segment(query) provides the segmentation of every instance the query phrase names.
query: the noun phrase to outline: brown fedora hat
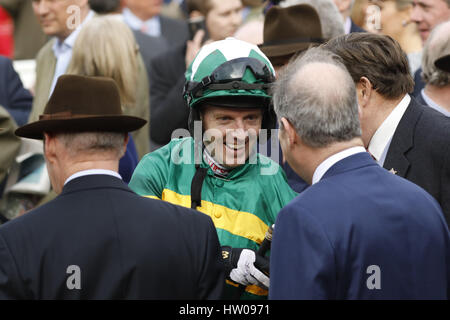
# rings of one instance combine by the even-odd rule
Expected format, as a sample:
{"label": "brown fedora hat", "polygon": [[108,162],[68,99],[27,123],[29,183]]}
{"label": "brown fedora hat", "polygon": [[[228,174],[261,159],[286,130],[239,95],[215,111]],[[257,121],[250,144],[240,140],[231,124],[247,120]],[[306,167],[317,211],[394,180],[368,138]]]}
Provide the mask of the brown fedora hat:
{"label": "brown fedora hat", "polygon": [[312,6],[305,4],[301,4],[282,8],[278,6],[273,6],[266,14],[264,23],[263,42],[259,47],[264,54],[270,58],[275,57],[290,55],[306,49],[312,45],[317,45],[324,42],[322,34],[320,19],[316,11]]}
{"label": "brown fedora hat", "polygon": [[42,139],[44,132],[127,132],[136,130],[145,125],[147,121],[137,117],[123,115],[121,107],[119,91],[116,84],[113,79],[102,77],[89,77],[74,75],[64,75],[59,77],[54,90],[45,108],[44,112],[37,121],[23,126],[14,131],[17,136],[34,139]]}
{"label": "brown fedora hat", "polygon": [[450,72],[450,54],[448,54],[442,57],[441,57],[435,61],[435,63],[436,67],[444,71],[449,72]]}

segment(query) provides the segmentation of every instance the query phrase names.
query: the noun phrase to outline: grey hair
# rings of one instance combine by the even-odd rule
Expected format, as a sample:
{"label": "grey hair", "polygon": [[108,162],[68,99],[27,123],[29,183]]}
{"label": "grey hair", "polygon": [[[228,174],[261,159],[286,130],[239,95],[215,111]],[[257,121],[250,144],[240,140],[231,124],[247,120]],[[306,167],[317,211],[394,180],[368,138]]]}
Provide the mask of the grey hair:
{"label": "grey hair", "polygon": [[[292,124],[298,134],[307,145],[318,148],[327,146],[332,143],[347,141],[361,136],[356,89],[354,82],[338,56],[331,52],[320,48],[311,48],[303,55],[292,61],[285,69],[280,78],[274,85],[273,94],[274,107],[278,118],[284,117]],[[327,69],[326,73],[320,74],[310,69],[309,73],[305,71],[305,67],[315,63],[320,64]],[[305,75],[311,74],[313,79]]]}
{"label": "grey hair", "polygon": [[442,87],[450,84],[450,73],[444,71],[439,69],[435,66],[435,61],[439,58],[447,54],[450,54],[450,21],[446,21],[438,25],[433,29],[424,46],[422,60],[422,76],[426,84]]}
{"label": "grey hair", "polygon": [[338,10],[333,0],[285,0],[280,3],[280,7],[287,7],[300,4],[308,4],[312,6],[317,12],[319,16],[321,24],[323,36],[326,39],[330,39],[337,36],[344,35],[345,33],[344,24],[342,16]]}
{"label": "grey hair", "polygon": [[108,132],[83,132],[79,133],[56,133],[57,136],[69,153],[73,157],[89,153],[111,152],[120,159],[124,153],[124,140],[126,133]]}

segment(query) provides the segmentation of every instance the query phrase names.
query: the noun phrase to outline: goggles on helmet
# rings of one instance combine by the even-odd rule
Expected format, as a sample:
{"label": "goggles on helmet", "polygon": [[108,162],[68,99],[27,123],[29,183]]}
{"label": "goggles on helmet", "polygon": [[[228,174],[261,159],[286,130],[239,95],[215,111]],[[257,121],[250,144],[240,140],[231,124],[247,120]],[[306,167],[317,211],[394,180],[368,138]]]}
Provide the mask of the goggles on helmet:
{"label": "goggles on helmet", "polygon": [[[199,82],[190,81],[185,84],[183,95],[187,95],[188,102],[189,104],[192,99],[202,97],[204,90],[266,90],[269,88],[269,84],[273,82],[275,78],[272,72],[265,63],[255,58],[243,57],[228,61],[222,64],[213,71],[211,75],[205,77]],[[248,67],[251,70],[256,80],[263,83],[249,83],[242,81]]]}

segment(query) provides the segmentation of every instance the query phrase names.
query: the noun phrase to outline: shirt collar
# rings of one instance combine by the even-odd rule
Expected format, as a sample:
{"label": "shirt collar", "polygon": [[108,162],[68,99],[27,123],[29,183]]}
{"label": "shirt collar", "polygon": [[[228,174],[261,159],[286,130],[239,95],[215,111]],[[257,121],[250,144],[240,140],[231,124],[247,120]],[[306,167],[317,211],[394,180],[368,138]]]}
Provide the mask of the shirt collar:
{"label": "shirt collar", "polygon": [[351,19],[350,17],[347,17],[344,23],[344,26],[345,34],[349,34],[351,30],[351,24],[352,26]]}
{"label": "shirt collar", "polygon": [[83,25],[88,21],[92,19],[95,15],[94,11],[90,10],[88,14],[81,24],[77,26],[77,28],[65,39],[62,42],[58,39],[54,42],[53,47],[53,51],[57,59],[62,53],[72,49],[79,34]]}
{"label": "shirt collar", "polygon": [[346,149],[331,156],[324,160],[316,169],[313,175],[312,181],[312,185],[320,181],[325,173],[335,164],[343,159],[353,155],[357,153],[364,152],[366,152],[365,148],[359,146],[357,147],[353,147]]}
{"label": "shirt collar", "polygon": [[217,162],[215,160],[208,152],[206,148],[205,148],[203,152],[203,158],[205,162],[209,165],[214,174],[218,175],[221,177],[225,177],[229,174],[232,169],[229,169],[221,165]]}
{"label": "shirt collar", "polygon": [[376,131],[369,143],[368,150],[374,158],[378,161],[380,160],[385,150],[393,136],[399,123],[403,116],[411,100],[411,98],[407,93],[400,102],[392,111]]}
{"label": "shirt collar", "polygon": [[116,177],[120,179],[122,179],[122,177],[117,172],[109,170],[101,169],[91,169],[89,170],[85,170],[77,172],[69,177],[65,182],[64,185],[65,185],[72,180],[73,180],[80,177],[90,175],[108,175]]}
{"label": "shirt collar", "polygon": [[443,114],[447,117],[450,117],[450,112],[446,110],[435,102],[428,96],[426,94],[424,89],[422,89],[421,92],[421,94],[424,100],[428,106]]}
{"label": "shirt collar", "polygon": [[144,26],[147,30],[142,32],[156,37],[161,36],[161,28],[159,16],[155,16],[150,19],[143,21],[131,12],[128,8],[124,8],[122,13],[124,21],[133,29],[142,31]]}

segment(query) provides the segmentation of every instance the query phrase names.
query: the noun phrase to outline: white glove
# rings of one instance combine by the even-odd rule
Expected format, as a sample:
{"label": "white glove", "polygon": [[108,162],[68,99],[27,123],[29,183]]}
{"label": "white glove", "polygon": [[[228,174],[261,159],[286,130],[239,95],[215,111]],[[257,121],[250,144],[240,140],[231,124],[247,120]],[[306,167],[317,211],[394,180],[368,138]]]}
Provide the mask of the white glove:
{"label": "white glove", "polygon": [[243,285],[257,285],[268,290],[270,281],[268,277],[262,272],[256,268],[254,264],[256,259],[255,252],[252,250],[247,249],[243,249],[241,253],[237,264],[237,268],[232,269],[230,274],[230,278],[234,281]]}

